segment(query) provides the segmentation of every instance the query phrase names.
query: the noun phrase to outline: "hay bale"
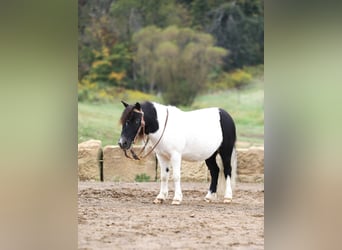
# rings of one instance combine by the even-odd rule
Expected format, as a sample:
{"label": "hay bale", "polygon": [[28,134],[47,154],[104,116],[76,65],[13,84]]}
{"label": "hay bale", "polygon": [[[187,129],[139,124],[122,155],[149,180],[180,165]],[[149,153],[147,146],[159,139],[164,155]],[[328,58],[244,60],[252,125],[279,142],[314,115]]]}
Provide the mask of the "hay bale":
{"label": "hay bale", "polygon": [[[156,158],[154,153],[148,156],[148,158],[141,161],[136,161],[125,158],[123,151],[117,146],[106,146],[103,151],[103,172],[105,181],[118,181],[131,182],[135,181],[136,176],[144,174],[150,178],[150,181],[160,180],[160,166],[156,167]],[[242,182],[264,182],[264,148],[250,148],[248,149],[237,149],[238,158],[237,181]],[[191,181],[195,182],[210,181],[210,174],[204,161],[198,162],[192,162],[182,161],[181,176],[182,181]],[[170,181],[172,181],[172,169],[171,167],[170,177]],[[137,147],[134,152],[139,152],[139,147]]]}
{"label": "hay bale", "polygon": [[208,171],[207,164],[206,166],[205,161],[194,162],[182,161],[181,170],[181,177],[182,181],[183,181],[204,182],[209,180],[209,178],[208,174],[211,175]]}
{"label": "hay bale", "polygon": [[[209,180],[210,173],[209,172],[207,167],[205,163],[205,161],[191,162],[182,160],[181,167],[181,181],[188,182],[205,182]],[[158,163],[157,176],[157,180],[160,181],[160,166]],[[173,181],[173,170],[171,166],[170,171],[170,181]]]}
{"label": "hay bale", "polygon": [[101,144],[102,144],[100,140],[88,140],[88,141],[78,144],[78,172],[79,180],[83,181],[92,180],[98,180],[100,179],[100,175],[99,160],[101,158],[102,152]]}
{"label": "hay bale", "polygon": [[[139,161],[133,160],[126,158],[123,151],[117,146],[108,145],[104,147],[103,152],[103,173],[105,181],[113,181],[134,182],[137,175],[144,175],[149,176],[149,181],[155,181],[156,175],[156,158],[153,152],[146,159]],[[139,152],[141,147],[135,147],[135,152]]]}
{"label": "hay bale", "polygon": [[264,180],[264,149],[262,148],[251,148],[247,149],[239,149],[237,150],[238,158],[238,167],[237,169],[238,181],[243,182],[263,182]]}

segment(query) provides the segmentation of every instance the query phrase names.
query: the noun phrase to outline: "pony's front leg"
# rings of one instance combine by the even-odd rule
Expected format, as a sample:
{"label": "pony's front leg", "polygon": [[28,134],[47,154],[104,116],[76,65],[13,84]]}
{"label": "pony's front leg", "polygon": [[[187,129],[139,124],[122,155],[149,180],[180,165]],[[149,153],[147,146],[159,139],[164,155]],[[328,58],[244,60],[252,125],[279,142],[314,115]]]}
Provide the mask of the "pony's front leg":
{"label": "pony's front leg", "polygon": [[157,154],[157,157],[160,164],[160,168],[161,182],[160,191],[154,202],[156,204],[162,203],[163,201],[167,199],[168,195],[168,188],[169,170],[169,161],[165,158]]}
{"label": "pony's front leg", "polygon": [[181,177],[180,173],[181,167],[181,155],[177,154],[173,154],[171,158],[171,162],[173,169],[173,176],[175,191],[174,197],[172,203],[172,205],[178,205],[181,203],[182,199],[182,194],[180,182],[181,182]]}

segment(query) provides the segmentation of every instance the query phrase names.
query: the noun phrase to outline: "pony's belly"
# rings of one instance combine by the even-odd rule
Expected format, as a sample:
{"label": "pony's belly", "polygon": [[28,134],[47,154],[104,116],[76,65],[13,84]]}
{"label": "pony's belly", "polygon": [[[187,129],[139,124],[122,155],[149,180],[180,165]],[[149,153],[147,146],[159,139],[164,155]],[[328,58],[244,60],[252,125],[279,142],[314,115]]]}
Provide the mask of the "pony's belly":
{"label": "pony's belly", "polygon": [[[220,136],[218,136],[217,140],[194,140],[190,142],[178,144],[173,144],[169,143],[167,144],[161,143],[155,150],[156,153],[159,154],[168,159],[170,159],[172,154],[177,154],[181,155],[182,159],[188,161],[202,161],[207,159],[214,154],[215,151],[217,151],[221,144],[222,140]],[[181,147],[178,145],[182,145]]]}
{"label": "pony's belly", "polygon": [[218,150],[220,143],[213,143],[211,144],[207,142],[203,143],[188,145],[187,146],[182,154],[182,159],[186,160],[187,161],[202,161],[207,159],[214,154],[214,152]]}
{"label": "pony's belly", "polygon": [[210,154],[205,153],[201,154],[184,154],[182,155],[182,159],[186,161],[192,161],[190,162],[197,161],[203,161],[209,158],[215,151],[214,151]]}

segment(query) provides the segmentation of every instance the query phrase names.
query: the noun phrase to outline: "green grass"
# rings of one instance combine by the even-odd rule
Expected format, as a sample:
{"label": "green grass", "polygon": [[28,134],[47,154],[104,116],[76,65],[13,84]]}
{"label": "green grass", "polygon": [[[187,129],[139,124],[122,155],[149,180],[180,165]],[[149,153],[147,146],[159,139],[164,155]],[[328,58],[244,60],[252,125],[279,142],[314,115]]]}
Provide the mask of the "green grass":
{"label": "green grass", "polygon": [[82,103],[78,103],[78,143],[91,139],[97,139],[102,141],[102,146],[109,145],[116,145],[120,134],[119,118],[122,111],[122,104],[98,104]]}
{"label": "green grass", "polygon": [[150,176],[146,175],[148,174],[142,173],[144,174],[136,175],[135,180],[137,182],[149,182],[150,180]]}
{"label": "green grass", "polygon": [[[246,141],[255,144],[264,144],[264,112],[263,108],[264,94],[263,82],[257,82],[252,84],[243,90],[229,90],[216,93],[200,95],[196,99],[192,107],[180,108],[186,110],[215,106],[220,107],[228,111],[232,116],[236,123],[238,137],[238,141]],[[102,146],[109,145],[116,145],[120,135],[121,129],[119,122],[123,107],[118,99],[116,103],[99,104],[83,103],[78,103],[78,143],[91,139],[97,139],[102,141]],[[136,100],[126,100],[132,102]]]}
{"label": "green grass", "polygon": [[228,111],[231,115],[236,123],[237,131],[238,141],[245,141],[260,144],[264,144],[264,91],[262,82],[255,82],[244,89],[239,91],[235,90],[230,90],[222,92],[198,96],[195,101],[192,108],[200,108],[214,106],[220,107]]}

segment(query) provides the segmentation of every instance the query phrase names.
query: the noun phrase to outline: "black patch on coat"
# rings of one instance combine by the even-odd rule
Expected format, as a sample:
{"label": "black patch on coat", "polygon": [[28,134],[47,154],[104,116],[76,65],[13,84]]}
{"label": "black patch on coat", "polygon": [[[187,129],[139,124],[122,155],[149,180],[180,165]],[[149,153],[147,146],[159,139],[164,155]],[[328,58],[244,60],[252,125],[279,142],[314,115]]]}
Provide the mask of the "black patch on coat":
{"label": "black patch on coat", "polygon": [[144,113],[145,127],[145,134],[149,134],[158,131],[159,127],[159,125],[156,108],[154,107],[153,103],[147,101],[141,104],[141,108]]}
{"label": "black patch on coat", "polygon": [[236,140],[236,129],[235,124],[232,118],[225,110],[221,109],[219,109],[220,119],[220,123],[222,131],[223,139],[222,143],[220,148],[231,150],[232,150],[235,144]]}

